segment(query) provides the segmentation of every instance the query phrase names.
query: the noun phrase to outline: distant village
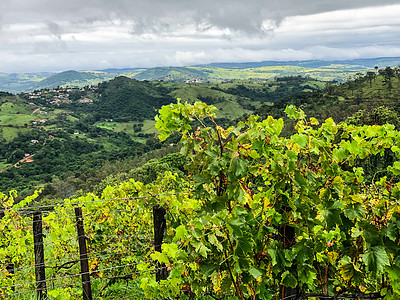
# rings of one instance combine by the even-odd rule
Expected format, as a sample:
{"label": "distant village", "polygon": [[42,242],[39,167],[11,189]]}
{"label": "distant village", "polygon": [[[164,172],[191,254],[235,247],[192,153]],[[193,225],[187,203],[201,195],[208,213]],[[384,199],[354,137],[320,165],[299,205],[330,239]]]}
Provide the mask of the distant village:
{"label": "distant village", "polygon": [[[75,100],[80,103],[93,103],[93,100],[87,97],[78,99],[71,99],[71,94],[79,92],[84,92],[82,93],[90,92],[94,92],[99,88],[96,86],[90,86],[85,88],[67,87],[61,87],[53,89],[48,89],[36,91],[31,92],[26,94],[31,101],[38,100],[44,100],[50,104],[54,104],[69,103]],[[29,103],[33,105],[35,103]]]}

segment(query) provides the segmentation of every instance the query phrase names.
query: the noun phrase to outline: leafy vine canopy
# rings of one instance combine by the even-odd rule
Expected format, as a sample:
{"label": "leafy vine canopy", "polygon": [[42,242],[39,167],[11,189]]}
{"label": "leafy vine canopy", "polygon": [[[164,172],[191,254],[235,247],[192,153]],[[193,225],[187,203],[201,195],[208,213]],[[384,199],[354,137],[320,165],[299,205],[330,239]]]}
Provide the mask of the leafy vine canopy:
{"label": "leafy vine canopy", "polygon": [[[120,277],[128,273],[136,274],[132,280],[145,298],[174,297],[191,299],[208,295],[218,299],[230,294],[235,299],[276,299],[292,293],[305,296],[375,295],[388,300],[400,298],[400,179],[400,133],[390,124],[379,126],[356,126],[336,123],[330,118],[321,123],[292,106],[286,108],[287,117],[296,120],[295,133],[286,138],[281,133],[285,125],[283,119],[253,117],[227,128],[219,126],[215,107],[199,102],[191,104],[178,102],[163,107],[156,118],[156,126],[160,132],[160,139],[164,140],[175,131],[181,133],[181,151],[189,160],[187,177],[167,172],[156,181],[147,185],[131,180],[118,186],[109,186],[103,191],[102,199],[131,199],[126,202],[103,202],[93,194],[70,200],[45,217],[45,228],[52,243],[44,248],[47,254],[62,258],[72,251],[76,252],[76,241],[70,238],[75,232],[73,221],[59,223],[59,216],[69,216],[75,204],[85,202],[84,210],[89,251],[133,252],[120,262],[125,268],[113,268],[114,259],[100,257],[91,262],[91,270],[97,274],[97,289],[102,290],[100,278]],[[15,196],[0,194],[4,216],[0,221],[2,232],[0,257],[11,261],[18,268],[23,267],[23,260],[33,261],[33,251],[23,246],[32,242],[32,236],[26,228],[20,226],[20,221],[29,222],[28,217],[18,215],[18,210],[29,204],[37,194],[17,204],[12,203]],[[149,209],[155,203],[167,208],[167,230],[161,252],[154,252],[147,240],[152,221]],[[153,273],[154,265],[153,259],[166,264],[169,274],[168,279],[157,282]],[[13,278],[1,275],[1,286],[11,286]],[[128,237],[139,233],[144,239],[134,244]],[[79,295],[79,289],[69,288],[71,294]]]}
{"label": "leafy vine canopy", "polygon": [[173,269],[168,280],[186,287],[191,293],[200,294],[207,290],[221,295],[234,294],[241,299],[270,299],[276,294],[295,289],[299,294],[316,293],[333,296],[345,293],[378,293],[386,299],[397,299],[400,295],[400,210],[399,203],[400,189],[399,176],[400,172],[399,149],[400,133],[390,124],[379,126],[356,126],[335,123],[330,117],[321,124],[314,118],[307,118],[303,112],[290,105],[286,109],[287,116],[297,121],[294,134],[289,137],[281,136],[285,121],[269,117],[265,119],[255,116],[228,128],[218,125],[214,107],[198,102],[191,105],[179,102],[162,108],[156,118],[161,141],[175,131],[182,133],[182,153],[190,158],[189,175],[192,193],[186,197],[197,200],[197,205],[187,205],[188,200],[176,201],[173,209],[170,202],[165,204],[175,212],[170,217],[169,243],[164,246],[165,252],[153,255],[166,263]]}

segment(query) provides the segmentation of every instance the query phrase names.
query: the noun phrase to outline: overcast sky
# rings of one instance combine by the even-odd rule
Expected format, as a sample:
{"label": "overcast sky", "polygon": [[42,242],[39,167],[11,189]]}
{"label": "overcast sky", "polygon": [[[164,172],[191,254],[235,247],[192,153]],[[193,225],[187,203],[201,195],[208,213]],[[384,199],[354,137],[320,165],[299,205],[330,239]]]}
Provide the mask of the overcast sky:
{"label": "overcast sky", "polygon": [[189,65],[216,62],[237,62],[277,60],[342,59],[400,56],[400,0],[386,0],[199,0],[0,0],[0,72],[21,72],[77,70],[93,70],[97,69]]}

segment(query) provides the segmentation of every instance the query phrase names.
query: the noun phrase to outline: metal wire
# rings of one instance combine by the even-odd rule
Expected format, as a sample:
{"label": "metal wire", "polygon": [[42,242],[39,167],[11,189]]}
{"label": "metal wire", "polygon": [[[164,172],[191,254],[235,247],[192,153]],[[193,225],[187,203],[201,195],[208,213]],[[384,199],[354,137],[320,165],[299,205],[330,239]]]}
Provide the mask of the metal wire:
{"label": "metal wire", "polygon": [[[76,217],[75,213],[71,214],[68,214],[62,217],[58,218],[49,218],[48,215],[43,215],[43,219],[42,220],[44,223],[50,220],[52,221],[56,221],[63,220],[71,218],[71,219],[75,219]],[[133,211],[126,209],[125,210],[121,209],[114,209],[116,210],[111,210],[108,212],[127,212],[136,214],[151,213],[153,213],[150,211],[145,211],[138,209],[134,211]],[[23,221],[17,221],[17,224],[32,224],[34,220],[25,220]],[[95,213],[85,213],[81,217],[85,218],[89,216],[93,216],[97,214]],[[56,214],[59,212],[54,211],[50,211],[47,213],[51,213]],[[10,224],[14,224],[16,223],[12,223]]]}
{"label": "metal wire", "polygon": [[[50,282],[62,279],[77,277],[83,275],[90,274],[95,272],[97,273],[110,270],[119,269],[125,267],[135,266],[141,264],[152,262],[152,260],[148,260],[148,261],[139,262],[131,264],[129,264],[113,267],[105,268],[103,269],[86,272],[78,273],[80,274],[69,275],[53,278],[41,281],[42,282]],[[18,287],[22,287],[28,285],[36,284],[38,282],[31,282],[27,283],[23,283],[9,286],[1,287],[0,288],[1,289],[5,289]],[[92,281],[96,281],[96,279],[94,280],[90,280]],[[109,279],[113,278],[115,277],[111,277]],[[129,274],[133,274],[135,273],[131,273]]]}
{"label": "metal wire", "polygon": [[170,193],[158,194],[154,194],[145,196],[133,197],[118,198],[106,199],[102,199],[89,201],[73,202],[65,204],[44,205],[42,206],[25,207],[21,208],[14,208],[2,209],[2,211],[17,211],[32,210],[33,213],[33,209],[48,208],[58,207],[73,206],[89,203],[95,203],[111,201],[133,200],[143,199],[150,198],[155,198],[161,196],[166,196],[184,194],[191,192],[189,191],[185,191],[183,192]]}
{"label": "metal wire", "polygon": [[[132,197],[86,201],[65,204],[47,205],[14,209],[7,209],[2,211],[17,211],[20,215],[23,214],[29,215],[33,209],[57,207],[64,207],[80,205],[87,203],[94,203],[112,201],[116,201],[140,199],[159,197],[164,196],[184,194],[189,192],[181,192],[177,193],[156,194],[138,197]],[[42,222],[45,223],[51,221],[68,220],[76,217],[75,215],[69,214],[56,218],[58,212],[51,211],[43,212],[57,214],[53,217],[45,216]],[[109,253],[87,258],[89,259],[104,258],[105,255],[109,258],[115,255],[119,255],[125,253],[133,253],[156,247],[153,245],[148,247],[144,247],[140,249],[133,250],[115,253]],[[100,272],[129,267],[150,262],[150,261],[144,261],[101,269],[102,270],[95,270],[92,272]],[[59,240],[57,241],[46,241],[38,243],[32,242],[34,243],[24,244],[25,248],[27,246],[59,244]],[[42,282],[51,282],[68,278],[72,278],[83,274],[81,273],[73,275],[68,275],[49,279]],[[0,289],[6,289],[26,286],[36,284],[36,282],[27,282],[4,287],[0,287]],[[136,237],[139,235],[102,235],[100,236],[111,238],[127,238]],[[81,236],[67,235],[62,238],[69,239],[65,242],[73,241],[76,243],[77,238],[87,237],[87,235]],[[132,210],[128,209],[117,209],[113,210],[110,210],[110,213],[118,213],[127,212],[132,213]],[[31,228],[33,220],[21,220],[16,224],[30,224],[27,228]],[[80,259],[70,261],[70,256],[65,263],[70,263],[75,264],[82,260],[79,255],[75,255]],[[18,271],[30,269],[34,269],[37,265],[33,266],[17,268],[13,271]],[[146,272],[150,272],[157,269],[138,272],[134,272],[122,276],[129,276]],[[138,209],[133,212],[136,214],[151,213],[148,211]],[[100,251],[88,253],[88,255],[98,254],[106,252],[106,250]],[[91,281],[110,279],[122,277],[112,277],[95,279]],[[9,294],[9,296],[22,294],[28,292],[20,292],[18,293]],[[83,215],[83,218],[95,215],[95,213]],[[148,239],[150,242],[150,236],[145,236],[141,239]],[[62,261],[58,260],[54,260],[50,262],[54,262],[61,263]],[[56,266],[58,265],[47,268],[59,268],[63,266]],[[43,233],[31,235],[34,237],[41,235]],[[16,225],[13,221],[10,225]],[[3,273],[9,273],[6,271],[0,271]],[[30,236],[28,240],[32,240]]]}
{"label": "metal wire", "polygon": [[[98,254],[104,252],[104,250],[95,252],[87,253],[88,257],[89,260],[97,258],[102,258],[105,256],[111,256],[138,252],[144,250],[152,248],[156,246],[151,245],[153,246],[146,247],[139,249],[120,252],[110,253],[94,256],[89,256],[92,254]],[[84,259],[80,259],[81,254],[76,254],[78,255],[70,256],[68,259],[60,260],[45,261],[46,268],[56,268],[61,266],[48,266],[49,264],[54,263],[62,263],[66,264],[70,262],[73,263],[71,262],[77,263]],[[19,271],[27,270],[31,269],[35,269],[38,265],[34,265],[32,266],[26,267],[14,268],[14,272]],[[6,274],[10,272],[4,270],[0,270],[0,273]],[[79,258],[77,259],[71,259],[75,257]]]}

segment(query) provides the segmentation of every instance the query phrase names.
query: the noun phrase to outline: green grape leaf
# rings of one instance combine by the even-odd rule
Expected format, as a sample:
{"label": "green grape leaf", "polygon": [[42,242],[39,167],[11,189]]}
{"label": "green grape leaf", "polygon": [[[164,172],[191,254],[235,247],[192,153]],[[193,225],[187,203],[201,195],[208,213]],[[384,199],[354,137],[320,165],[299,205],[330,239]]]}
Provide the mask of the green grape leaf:
{"label": "green grape leaf", "polygon": [[223,251],[223,247],[221,243],[218,240],[215,234],[210,234],[208,237],[209,242],[213,245],[221,252]]}
{"label": "green grape leaf", "polygon": [[174,243],[168,244],[165,243],[161,245],[163,253],[164,253],[170,257],[174,259],[176,256],[178,252],[178,245]]}
{"label": "green grape leaf", "polygon": [[294,105],[290,105],[285,108],[285,112],[290,119],[301,119],[305,118],[305,114],[304,113],[301,109],[297,109]]}
{"label": "green grape leaf", "polygon": [[296,287],[298,283],[297,280],[294,275],[289,272],[290,271],[285,271],[282,275],[282,277],[281,284],[287,287],[295,288]]}
{"label": "green grape leaf", "polygon": [[398,236],[399,232],[397,227],[396,224],[392,223],[391,223],[383,230],[385,234],[391,241],[395,242]]}
{"label": "green grape leaf", "polygon": [[166,254],[161,252],[156,252],[150,255],[152,259],[157,261],[161,263],[164,263],[169,264],[169,260]]}
{"label": "green grape leaf", "polygon": [[248,162],[247,162],[244,160],[235,158],[232,162],[231,167],[232,172],[234,173],[236,177],[243,177],[247,174],[246,173],[248,166]]}
{"label": "green grape leaf", "polygon": [[353,277],[354,273],[354,268],[352,263],[346,263],[339,266],[339,272],[342,278],[346,281],[350,280]]}
{"label": "green grape leaf", "polygon": [[204,245],[204,244],[200,242],[197,246],[196,248],[196,252],[200,253],[199,254],[205,258],[207,258],[207,252],[211,252],[211,250]]}
{"label": "green grape leaf", "polygon": [[390,265],[389,258],[384,248],[380,246],[375,246],[377,247],[373,247],[368,251],[362,255],[362,258],[364,262],[367,267],[367,269],[375,274],[379,272],[379,273],[383,273],[384,267]]}
{"label": "green grape leaf", "polygon": [[249,272],[255,279],[258,279],[261,275],[262,277],[262,272],[260,271],[254,267],[250,267]]}
{"label": "green grape leaf", "polygon": [[188,233],[185,226],[183,225],[181,225],[177,227],[175,231],[175,236],[173,240],[174,242],[181,239],[181,240],[185,240],[188,234]]}
{"label": "green grape leaf", "polygon": [[361,203],[354,203],[347,207],[345,208],[344,212],[345,216],[351,220],[356,220],[354,219],[362,220],[366,212],[365,208],[364,210]]}
{"label": "green grape leaf", "polygon": [[252,250],[252,241],[251,237],[247,236],[242,236],[237,239],[237,243],[235,251],[235,254],[240,257],[245,255]]}
{"label": "green grape leaf", "polygon": [[307,135],[303,134],[297,134],[292,137],[292,139],[293,141],[298,144],[301,148],[305,148],[307,144],[307,142],[309,138]]}

